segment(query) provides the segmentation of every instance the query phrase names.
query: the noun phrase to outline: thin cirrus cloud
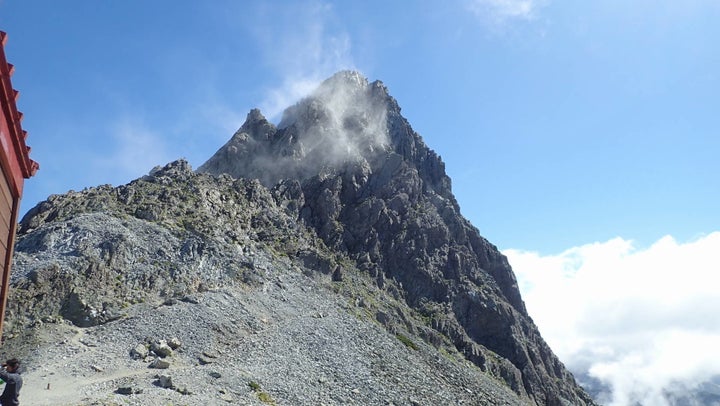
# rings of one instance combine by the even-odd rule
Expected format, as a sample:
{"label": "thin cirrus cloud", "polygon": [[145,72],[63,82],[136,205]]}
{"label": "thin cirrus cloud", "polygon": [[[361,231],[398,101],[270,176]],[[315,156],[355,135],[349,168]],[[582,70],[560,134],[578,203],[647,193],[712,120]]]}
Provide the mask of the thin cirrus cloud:
{"label": "thin cirrus cloud", "polygon": [[504,250],[515,271],[529,311],[546,339],[557,354],[576,374],[589,376],[604,387],[597,400],[611,406],[620,406],[636,404],[665,406],[670,404],[668,394],[678,395],[720,375],[720,323],[716,317],[720,312],[720,298],[717,293],[720,277],[720,232],[716,232],[682,244],[668,235],[644,249],[636,248],[631,241],[620,238],[569,249],[557,255],[540,255],[536,253],[517,250]]}
{"label": "thin cirrus cloud", "polygon": [[272,23],[258,24],[253,33],[262,48],[262,59],[280,78],[281,85],[267,90],[265,99],[260,103],[261,110],[269,119],[279,119],[280,112],[314,90],[322,80],[343,69],[352,69],[354,65],[351,53],[351,43],[349,34],[343,29],[331,5],[321,2],[312,2],[308,4],[265,9],[257,15],[260,20],[271,19]]}
{"label": "thin cirrus cloud", "polygon": [[117,123],[112,130],[110,139],[112,146],[109,155],[99,157],[93,161],[94,175],[114,184],[126,182],[147,173],[155,166],[164,164],[178,157],[169,152],[170,146],[163,136],[151,130],[144,124],[133,119],[126,119]]}
{"label": "thin cirrus cloud", "polygon": [[480,18],[497,23],[501,23],[510,20],[529,20],[534,18],[541,5],[541,0],[468,0],[465,7]]}

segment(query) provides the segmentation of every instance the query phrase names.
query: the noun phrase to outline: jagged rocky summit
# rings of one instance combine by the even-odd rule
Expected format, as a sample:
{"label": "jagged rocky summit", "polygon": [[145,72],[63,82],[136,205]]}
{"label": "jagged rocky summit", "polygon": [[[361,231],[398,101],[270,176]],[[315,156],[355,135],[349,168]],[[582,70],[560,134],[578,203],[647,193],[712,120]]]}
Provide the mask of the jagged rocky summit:
{"label": "jagged rocky summit", "polygon": [[[197,320],[187,326],[196,334],[188,341],[205,345],[187,348],[188,352],[222,348],[235,357],[237,349],[266,356],[267,365],[228,363],[236,372],[233,385],[253,372],[280,404],[345,404],[355,401],[361,404],[490,404],[590,405],[594,403],[545,343],[526,310],[507,259],[462,216],[440,157],[427,147],[400,112],[400,107],[381,82],[370,83],[360,73],[345,71],[326,80],[314,93],[286,110],[277,127],[253,109],[239,131],[194,173],[184,161],[174,162],[122,187],[102,186],[51,198],[32,209],[21,221],[9,308],[7,342],[33,356],[21,343],[42,343],[48,324],[71,324],[89,334],[128,324],[139,334],[161,334],[142,320],[157,318],[157,306],[193,306],[201,315],[205,304],[221,300],[240,317],[225,322],[237,326],[231,331],[197,338],[197,329],[208,328]],[[336,377],[333,389],[316,389],[319,369]],[[364,379],[375,391],[365,395],[352,371],[365,371]],[[348,362],[340,366],[321,355],[330,347]],[[163,322],[178,335],[189,334],[169,315]],[[256,323],[269,315],[275,322],[275,330]],[[185,372],[204,367],[185,358]],[[246,337],[257,337],[264,344],[246,347]],[[285,373],[289,376],[275,382],[271,376]],[[256,399],[230,391],[239,400]],[[323,327],[333,334],[314,336]],[[112,344],[122,349],[127,337]]]}
{"label": "jagged rocky summit", "polygon": [[[256,110],[251,111],[245,123],[227,144],[197,170],[201,172],[230,175],[236,178],[258,178],[268,187],[275,187],[286,196],[286,202],[303,203],[292,207],[299,219],[313,228],[328,246],[350,256],[363,271],[399,282],[408,305],[428,318],[433,329],[448,337],[473,362],[482,368],[503,370],[504,379],[520,394],[529,396],[539,404],[556,404],[564,399],[574,404],[588,402],[569,374],[542,339],[526,310],[507,259],[461,215],[440,157],[427,147],[400,112],[400,107],[381,82],[370,83],[357,72],[341,72],[324,82],[314,94],[286,111],[280,124],[275,128]],[[510,361],[514,367],[508,370],[493,364],[486,349]]]}

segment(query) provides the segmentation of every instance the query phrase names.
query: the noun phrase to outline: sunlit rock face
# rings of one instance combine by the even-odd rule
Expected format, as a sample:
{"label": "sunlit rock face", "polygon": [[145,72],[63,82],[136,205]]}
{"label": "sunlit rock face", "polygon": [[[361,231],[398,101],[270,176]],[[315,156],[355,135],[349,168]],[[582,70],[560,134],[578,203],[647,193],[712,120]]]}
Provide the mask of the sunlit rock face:
{"label": "sunlit rock face", "polygon": [[[435,330],[447,337],[476,364],[501,376],[519,393],[541,404],[583,404],[591,402],[545,343],[527,313],[513,273],[505,257],[463,217],[451,190],[451,182],[440,157],[428,147],[401,114],[399,105],[381,82],[371,82],[357,72],[340,72],[321,84],[313,94],[286,110],[279,125],[275,128],[254,109],[234,137],[200,168],[201,172],[255,178],[281,195],[283,200],[303,203],[293,205],[299,219],[314,229],[327,246],[351,256],[361,268],[381,280],[388,278],[400,283],[405,303],[427,316]],[[503,361],[497,363],[488,351],[500,356]]]}

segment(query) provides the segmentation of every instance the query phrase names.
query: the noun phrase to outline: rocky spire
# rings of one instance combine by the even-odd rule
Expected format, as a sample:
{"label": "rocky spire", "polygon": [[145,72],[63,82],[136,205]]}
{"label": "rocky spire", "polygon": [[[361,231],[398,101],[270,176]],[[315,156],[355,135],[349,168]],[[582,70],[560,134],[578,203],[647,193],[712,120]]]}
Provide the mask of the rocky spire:
{"label": "rocky spire", "polygon": [[201,172],[227,173],[235,177],[257,178],[268,187],[285,178],[305,179],[325,170],[339,169],[349,162],[365,161],[374,158],[378,152],[387,150],[390,142],[388,135],[387,122],[389,96],[380,82],[368,83],[367,79],[356,71],[342,71],[324,81],[314,93],[284,111],[281,121],[277,128],[268,123],[259,111],[254,110],[249,113],[246,121],[231,140],[197,170]]}

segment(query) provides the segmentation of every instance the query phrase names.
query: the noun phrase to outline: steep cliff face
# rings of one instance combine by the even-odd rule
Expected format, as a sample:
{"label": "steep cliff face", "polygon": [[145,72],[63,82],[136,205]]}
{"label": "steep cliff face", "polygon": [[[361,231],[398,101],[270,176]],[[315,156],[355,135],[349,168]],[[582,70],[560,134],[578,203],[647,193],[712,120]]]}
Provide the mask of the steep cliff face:
{"label": "steep cliff face", "polygon": [[315,93],[287,110],[276,128],[256,110],[251,111],[245,123],[227,144],[197,170],[201,172],[259,179],[298,220],[314,229],[325,245],[348,256],[381,287],[387,279],[396,282],[404,301],[423,316],[429,326],[451,340],[454,346],[479,367],[502,377],[519,395],[529,397],[539,405],[593,404],[543,340],[526,310],[507,259],[461,215],[442,161],[422,140],[400,113],[400,107],[380,82],[370,83],[357,72],[340,72],[322,84]]}

